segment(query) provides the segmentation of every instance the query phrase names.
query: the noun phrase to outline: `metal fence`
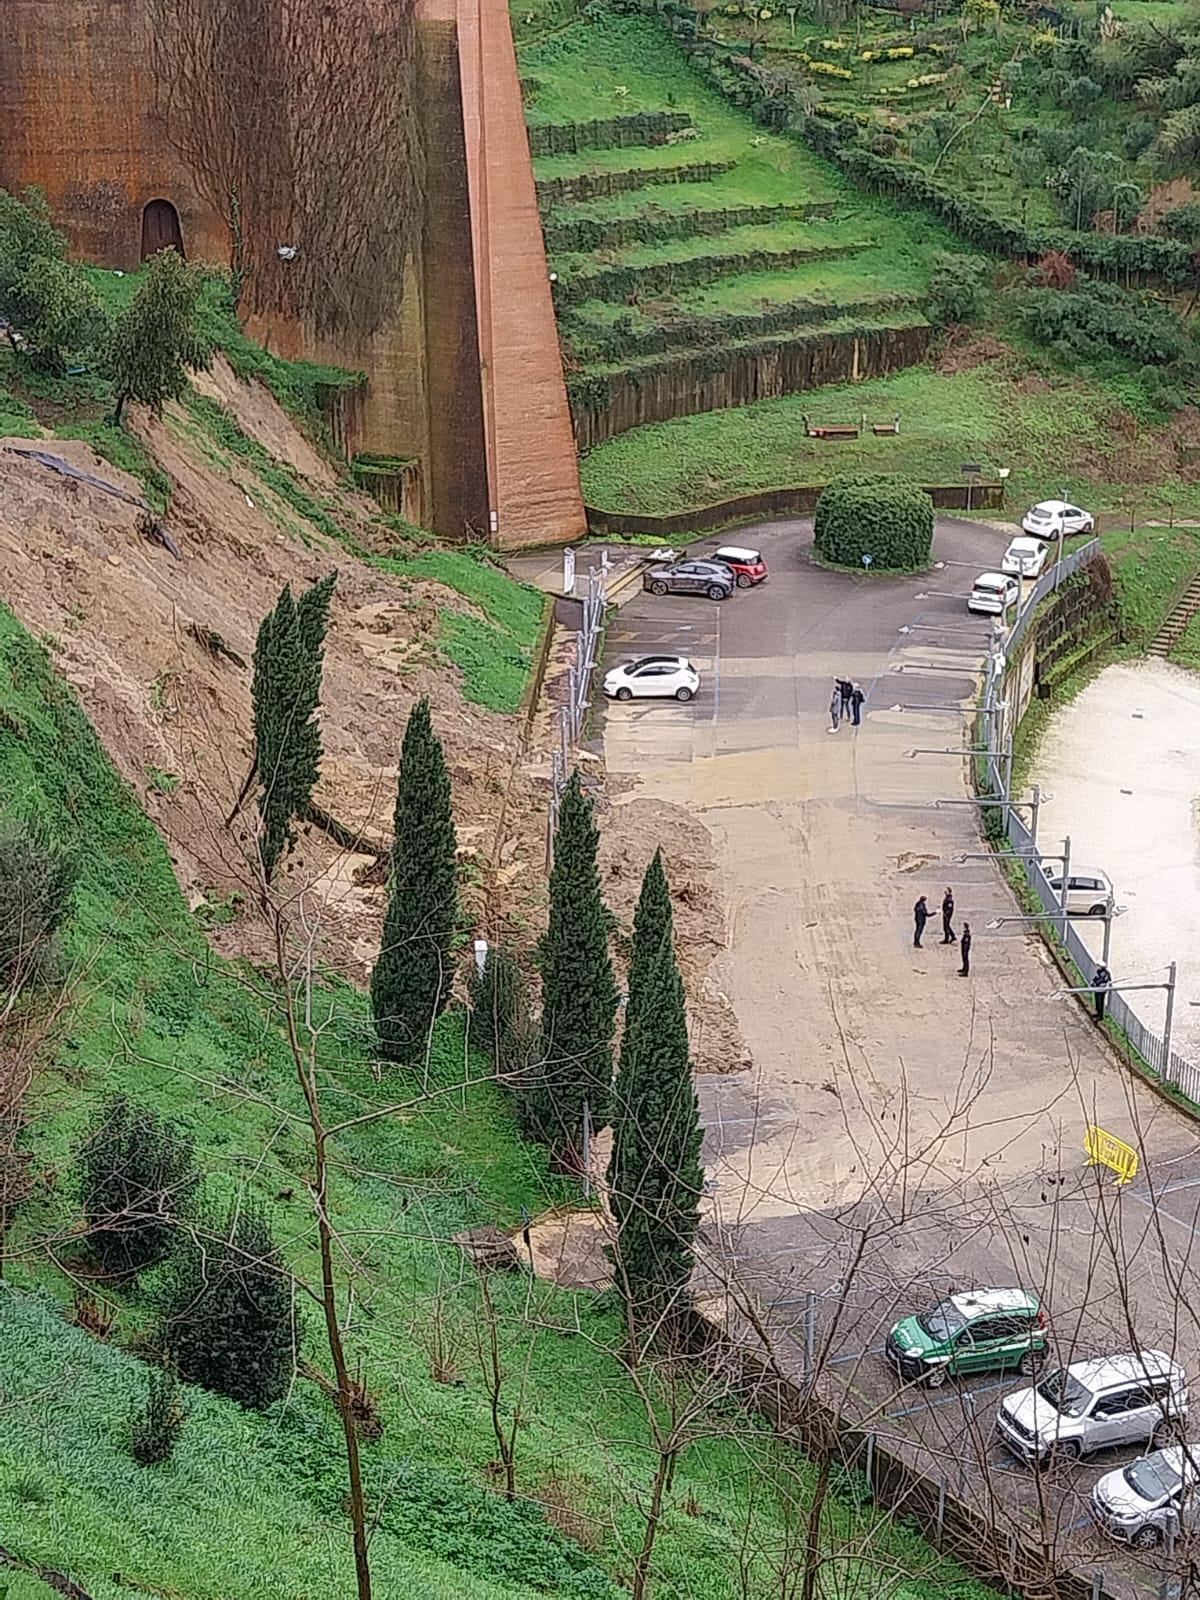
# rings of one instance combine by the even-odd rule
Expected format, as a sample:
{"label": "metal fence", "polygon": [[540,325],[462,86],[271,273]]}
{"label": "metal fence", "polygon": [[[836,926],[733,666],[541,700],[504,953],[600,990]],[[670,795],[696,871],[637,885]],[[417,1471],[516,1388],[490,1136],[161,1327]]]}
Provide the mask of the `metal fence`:
{"label": "metal fence", "polygon": [[593,678],[598,661],[607,603],[608,564],[606,551],[599,565],[588,568],[582,600],[582,616],[566,678],[566,698],[559,708],[559,740],[551,757],[551,797],[548,817],[547,864],[551,862],[561,799],[572,767],[571,749],[581,736],[591,704]]}
{"label": "metal fence", "polygon": [[[985,760],[987,798],[994,800],[1001,814],[1003,831],[1014,853],[1022,857],[1029,884],[1048,922],[1054,922],[1061,943],[1087,983],[1097,963],[1051,885],[1041,863],[1043,859],[1035,833],[1013,807],[1010,789],[1014,708],[1006,700],[1006,672],[1038,605],[1067,579],[1089,563],[1099,551],[1099,540],[1091,540],[1045,574],[1023,605],[1013,626],[987,660],[982,706],[982,742],[988,751]],[[1162,1035],[1140,1018],[1127,998],[1116,990],[1108,992],[1106,1007],[1108,1016],[1123,1030],[1135,1052],[1166,1082],[1176,1086],[1190,1099],[1200,1103],[1200,1065],[1183,1059],[1170,1045],[1170,1005],[1173,977],[1168,989],[1168,1019]]]}

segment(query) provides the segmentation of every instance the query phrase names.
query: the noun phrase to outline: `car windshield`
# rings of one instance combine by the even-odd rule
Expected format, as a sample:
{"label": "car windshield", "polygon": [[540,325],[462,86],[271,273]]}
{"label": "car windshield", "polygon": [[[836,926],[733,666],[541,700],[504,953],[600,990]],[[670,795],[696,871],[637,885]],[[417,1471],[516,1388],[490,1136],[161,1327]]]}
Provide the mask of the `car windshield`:
{"label": "car windshield", "polygon": [[966,1326],[966,1320],[950,1300],[944,1300],[932,1309],[918,1315],[917,1320],[921,1328],[934,1340],[943,1342],[951,1338]]}
{"label": "car windshield", "polygon": [[1132,1490],[1145,1500],[1156,1501],[1175,1493],[1182,1481],[1179,1473],[1169,1459],[1161,1453],[1154,1453],[1135,1462],[1124,1471],[1125,1481]]}
{"label": "car windshield", "polygon": [[1074,1417],[1082,1415],[1091,1397],[1086,1387],[1073,1377],[1067,1369],[1060,1369],[1050,1375],[1037,1386],[1036,1392],[1039,1397],[1065,1415]]}

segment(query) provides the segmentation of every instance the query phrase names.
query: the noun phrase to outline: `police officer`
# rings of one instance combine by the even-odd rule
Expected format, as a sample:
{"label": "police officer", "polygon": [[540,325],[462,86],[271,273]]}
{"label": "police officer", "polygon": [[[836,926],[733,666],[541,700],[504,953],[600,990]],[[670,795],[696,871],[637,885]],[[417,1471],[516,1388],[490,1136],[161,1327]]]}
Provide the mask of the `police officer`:
{"label": "police officer", "polygon": [[922,948],[922,937],[930,914],[925,895],[920,895],[914,906],[914,948]]}
{"label": "police officer", "polygon": [[952,926],[952,921],[954,910],[954,895],[951,887],[947,885],[941,907],[943,930],[942,944],[948,944],[956,942],[957,937]]}
{"label": "police officer", "polygon": [[962,964],[959,970],[959,975],[965,977],[970,975],[970,953],[972,938],[969,922],[964,922],[960,944],[960,949]]}
{"label": "police officer", "polygon": [[1092,985],[1094,996],[1094,1010],[1095,1018],[1098,1023],[1103,1021],[1106,1005],[1108,992],[1112,983],[1112,975],[1104,964],[1100,964],[1093,973]]}

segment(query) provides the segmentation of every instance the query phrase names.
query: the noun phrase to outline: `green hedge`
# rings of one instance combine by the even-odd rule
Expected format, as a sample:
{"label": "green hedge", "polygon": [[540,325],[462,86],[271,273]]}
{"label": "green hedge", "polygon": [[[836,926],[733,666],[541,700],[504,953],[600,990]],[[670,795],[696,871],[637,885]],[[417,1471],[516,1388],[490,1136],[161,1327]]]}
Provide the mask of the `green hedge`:
{"label": "green hedge", "polygon": [[695,162],[669,166],[621,169],[563,176],[537,181],[538,204],[544,209],[553,205],[583,203],[655,185],[710,182],[732,170],[736,164],[732,160]]}
{"label": "green hedge", "polygon": [[676,261],[610,267],[592,272],[582,272],[568,278],[560,275],[552,286],[556,306],[561,309],[592,299],[624,302],[633,296],[671,292],[708,283],[721,276],[784,270],[812,261],[827,260],[860,252],[867,247],[863,242],[834,246],[807,246],[774,251],[764,249],[723,255],[709,254]]}
{"label": "green hedge", "polygon": [[627,326],[619,319],[603,327],[569,315],[563,319],[561,332],[568,341],[575,358],[596,364],[624,361],[684,349],[756,339],[828,322],[908,310],[918,315],[916,299],[909,296],[883,294],[872,299],[839,303],[803,300],[791,301],[761,312],[733,313],[710,316],[681,316],[647,327],[635,326],[631,315]]}
{"label": "green hedge", "polygon": [[714,236],[734,227],[768,225],[804,217],[803,208],[784,204],[714,209],[695,208],[674,213],[659,211],[618,218],[547,219],[543,225],[546,248],[553,253],[580,253],[705,236]]}
{"label": "green hedge", "polygon": [[693,126],[691,115],[680,112],[648,111],[588,122],[536,125],[529,129],[530,148],[533,156],[552,155],[607,148],[663,144],[671,134]]}
{"label": "green hedge", "polygon": [[848,473],[834,478],[823,491],[817,503],[814,519],[814,541],[818,555],[837,565],[858,568],[869,565],[872,571],[906,569],[927,565],[930,558],[933,533],[933,503],[927,493],[914,481],[899,475]]}

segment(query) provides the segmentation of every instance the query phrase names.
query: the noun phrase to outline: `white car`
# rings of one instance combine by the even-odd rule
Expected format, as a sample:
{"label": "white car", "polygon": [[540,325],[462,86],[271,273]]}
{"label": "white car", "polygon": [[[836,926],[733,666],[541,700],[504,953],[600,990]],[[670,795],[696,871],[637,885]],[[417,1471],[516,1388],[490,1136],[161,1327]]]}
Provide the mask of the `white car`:
{"label": "white car", "polygon": [[1049,546],[1037,538],[1018,537],[1011,542],[1006,551],[1001,564],[1002,572],[1026,579],[1037,579],[1041,574],[1049,553]]}
{"label": "white car", "polygon": [[1036,1386],[1005,1396],[997,1413],[997,1428],[1008,1450],[1032,1464],[1044,1464],[1052,1458],[1076,1460],[1093,1451],[1148,1442],[1159,1448],[1188,1416],[1188,1391],[1185,1371],[1161,1350],[1147,1350],[1072,1363],[1045,1376]]}
{"label": "white car", "polygon": [[[1104,916],[1113,900],[1113,886],[1107,874],[1097,869],[1072,867],[1067,887],[1066,907],[1069,915]],[[1062,901],[1062,872],[1060,867],[1044,868],[1050,889]]]}
{"label": "white car", "polygon": [[1184,1525],[1195,1528],[1200,1505],[1196,1492],[1198,1473],[1195,1446],[1173,1445],[1143,1456],[1127,1466],[1108,1472],[1095,1483],[1091,1498],[1092,1514],[1101,1527],[1113,1537],[1141,1549],[1155,1548],[1170,1533],[1178,1535]]}
{"label": "white car", "polygon": [[974,613],[1004,615],[1008,608],[1019,601],[1021,588],[1019,580],[1013,576],[992,572],[984,572],[974,582],[973,589],[967,601],[968,610]]}
{"label": "white car", "polygon": [[607,672],[604,681],[604,693],[623,702],[638,697],[672,697],[681,702],[690,701],[699,689],[701,678],[689,659],[675,655],[652,655],[621,664]]}
{"label": "white car", "polygon": [[1043,539],[1057,538],[1061,529],[1065,536],[1095,532],[1095,520],[1093,516],[1077,506],[1061,500],[1049,500],[1033,506],[1022,521],[1022,528],[1025,533]]}

